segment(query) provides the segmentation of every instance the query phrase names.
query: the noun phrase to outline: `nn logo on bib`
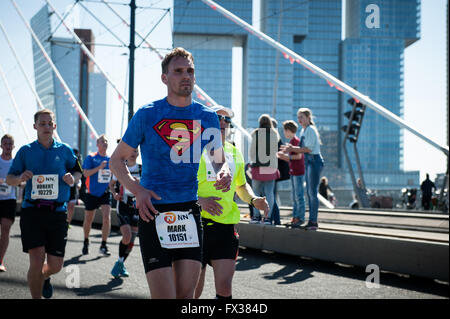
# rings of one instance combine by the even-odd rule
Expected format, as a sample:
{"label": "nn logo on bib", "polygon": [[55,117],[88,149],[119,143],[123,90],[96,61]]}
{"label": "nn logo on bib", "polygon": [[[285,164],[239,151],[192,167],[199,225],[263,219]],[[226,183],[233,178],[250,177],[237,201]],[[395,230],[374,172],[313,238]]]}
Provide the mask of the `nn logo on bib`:
{"label": "nn logo on bib", "polygon": [[47,177],[41,175],[39,176],[38,176],[36,180],[38,184],[41,184],[45,182],[54,182],[55,180],[55,178],[51,176],[47,176]]}
{"label": "nn logo on bib", "polygon": [[165,213],[164,219],[166,223],[171,224],[173,224],[176,220],[176,214],[175,214],[171,212],[167,212],[169,213]]}

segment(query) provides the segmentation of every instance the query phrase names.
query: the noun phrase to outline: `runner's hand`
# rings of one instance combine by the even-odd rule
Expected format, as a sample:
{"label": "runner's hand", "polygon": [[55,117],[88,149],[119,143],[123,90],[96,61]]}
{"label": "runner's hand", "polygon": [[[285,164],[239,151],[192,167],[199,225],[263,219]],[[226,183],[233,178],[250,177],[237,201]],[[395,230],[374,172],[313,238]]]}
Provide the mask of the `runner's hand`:
{"label": "runner's hand", "polygon": [[206,197],[208,198],[203,197],[199,197],[198,202],[202,208],[202,209],[206,211],[210,214],[214,216],[219,216],[224,212],[222,211],[223,207],[216,201],[218,201],[222,199],[218,197]]}
{"label": "runner's hand", "polygon": [[253,200],[253,205],[256,209],[265,211],[264,212],[264,216],[268,216],[269,210],[270,210],[266,197],[258,197]]}
{"label": "runner's hand", "polygon": [[216,189],[217,190],[222,190],[222,192],[228,192],[230,189],[231,184],[232,180],[232,177],[230,172],[229,169],[227,170],[221,170],[217,175],[216,183],[213,185]]}
{"label": "runner's hand", "polygon": [[20,180],[21,182],[25,182],[32,178],[33,177],[33,173],[31,171],[27,170],[23,172],[20,176]]}
{"label": "runner's hand", "polygon": [[102,163],[100,165],[100,169],[101,169],[105,168],[108,162],[106,161],[102,161]]}
{"label": "runner's hand", "polygon": [[74,185],[75,181],[74,177],[73,176],[69,171],[68,173],[66,173],[63,177],[63,181],[70,186]]}
{"label": "runner's hand", "polygon": [[144,189],[146,188],[141,187],[141,190],[135,194],[136,204],[136,208],[139,210],[139,214],[142,220],[146,222],[150,222],[150,220],[154,220],[154,216],[158,215],[159,213],[154,207],[151,201],[152,198],[155,198],[157,200],[161,200],[161,197],[150,190]]}

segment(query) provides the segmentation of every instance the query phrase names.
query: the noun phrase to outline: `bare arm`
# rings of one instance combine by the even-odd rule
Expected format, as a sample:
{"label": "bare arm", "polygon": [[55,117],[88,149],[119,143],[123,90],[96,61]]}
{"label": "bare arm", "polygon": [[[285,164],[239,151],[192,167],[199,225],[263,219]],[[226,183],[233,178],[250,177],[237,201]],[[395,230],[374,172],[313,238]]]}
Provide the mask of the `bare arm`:
{"label": "bare arm", "polygon": [[290,144],[286,144],[288,145],[283,145],[281,146],[281,150],[286,153],[294,152],[295,153],[310,153],[311,151],[312,150],[306,147],[294,146]]}
{"label": "bare arm", "polygon": [[102,169],[106,166],[107,162],[105,161],[103,161],[100,165],[94,168],[90,169],[84,169],[83,171],[83,175],[86,177],[88,177],[96,173],[101,169]]}
{"label": "bare arm", "polygon": [[33,173],[31,171],[27,170],[20,175],[11,175],[13,174],[7,175],[6,182],[8,185],[13,186],[19,186],[22,182],[26,182],[27,181],[33,177]]}
{"label": "bare arm", "polygon": [[257,197],[248,183],[243,184],[245,185],[237,186],[236,188],[236,192],[240,199],[249,204],[253,204],[254,207],[259,210],[263,210],[265,213],[265,215],[267,215],[269,211],[269,206],[267,202],[265,197]]}

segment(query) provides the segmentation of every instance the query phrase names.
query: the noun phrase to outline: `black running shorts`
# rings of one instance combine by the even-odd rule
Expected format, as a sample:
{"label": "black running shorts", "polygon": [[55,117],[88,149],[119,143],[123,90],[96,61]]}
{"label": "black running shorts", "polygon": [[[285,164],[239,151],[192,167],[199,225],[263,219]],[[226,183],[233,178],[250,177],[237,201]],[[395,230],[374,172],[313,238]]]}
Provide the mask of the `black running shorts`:
{"label": "black running shorts", "polygon": [[164,267],[171,267],[173,261],[181,260],[185,259],[194,260],[201,262],[202,258],[202,236],[203,234],[200,215],[201,208],[195,200],[191,202],[168,204],[154,204],[155,209],[162,213],[162,212],[173,211],[187,211],[191,210],[191,214],[193,214],[197,227],[197,232],[200,244],[200,247],[190,248],[169,249],[161,247],[157,234],[154,220],[147,223],[140,218],[138,227],[139,229],[139,237],[141,253],[145,270],[145,273]]}
{"label": "black running shorts", "polygon": [[0,200],[0,221],[2,217],[3,218],[11,219],[14,223],[16,212],[16,200],[14,199],[9,199],[7,200]]}
{"label": "black running shorts", "polygon": [[30,208],[22,208],[21,213],[20,223],[23,252],[28,253],[28,250],[39,247],[44,246],[46,253],[59,257],[64,257],[67,238],[68,223],[67,222],[67,212],[56,212],[48,208],[40,208],[32,207]]}
{"label": "black running shorts", "polygon": [[203,268],[207,264],[211,265],[211,260],[226,259],[231,259],[236,260],[239,252],[239,235],[235,230],[233,224],[221,224],[208,219],[202,218],[203,230],[204,234],[203,241],[203,248],[204,246],[202,264]]}
{"label": "black running shorts", "polygon": [[110,205],[110,192],[108,191],[99,197],[93,195],[88,193],[86,193],[85,198],[85,209],[89,211],[90,211],[94,210],[98,208],[102,205]]}
{"label": "black running shorts", "polygon": [[129,225],[132,227],[136,227],[138,226],[139,214],[138,210],[136,209],[131,205],[129,205],[121,201],[118,201],[117,210],[116,208],[117,215],[119,222],[119,226]]}

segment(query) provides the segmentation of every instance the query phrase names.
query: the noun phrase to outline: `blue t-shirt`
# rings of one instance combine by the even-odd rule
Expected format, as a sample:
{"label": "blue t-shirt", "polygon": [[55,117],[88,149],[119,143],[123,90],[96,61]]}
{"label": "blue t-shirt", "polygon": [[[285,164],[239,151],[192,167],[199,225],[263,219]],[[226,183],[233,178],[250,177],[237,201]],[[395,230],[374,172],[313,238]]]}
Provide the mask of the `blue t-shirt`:
{"label": "blue t-shirt", "polygon": [[[58,175],[58,197],[53,200],[59,203],[64,202],[64,205],[57,208],[56,211],[67,211],[66,204],[70,197],[70,186],[63,180],[63,176],[71,169],[75,166],[77,159],[72,149],[67,144],[58,142],[54,140],[50,148],[46,150],[37,140],[20,148],[15,157],[8,173],[16,176],[21,175],[24,171],[28,170],[33,173],[34,178],[39,178],[39,176],[52,175]],[[33,207],[34,206],[26,201],[34,201],[31,195],[33,184],[33,179],[29,179],[26,184],[24,198],[22,205],[23,208]]]}
{"label": "blue t-shirt", "polygon": [[[111,178],[111,173],[109,169],[109,156],[101,156],[97,151],[96,153],[92,153],[87,156],[83,163],[83,169],[92,169],[100,166],[103,161],[108,161],[102,172],[98,171],[94,174],[86,178],[86,192],[94,196],[99,197],[103,195],[107,189]],[[109,178],[107,177],[109,173]]]}
{"label": "blue t-shirt", "polygon": [[149,104],[140,108],[132,118],[124,135],[122,141],[133,148],[141,147],[142,161],[142,177],[139,183],[145,188],[151,190],[162,198],[158,201],[153,198],[153,203],[157,204],[178,203],[197,200],[197,192],[198,186],[197,173],[202,153],[205,146],[217,149],[222,147],[218,117],[214,111],[199,103],[195,102],[185,107],[177,107],[169,104],[166,98]]}

